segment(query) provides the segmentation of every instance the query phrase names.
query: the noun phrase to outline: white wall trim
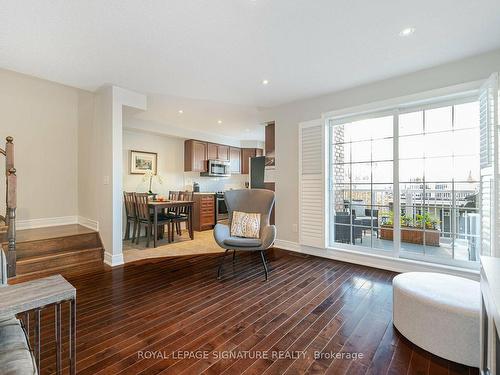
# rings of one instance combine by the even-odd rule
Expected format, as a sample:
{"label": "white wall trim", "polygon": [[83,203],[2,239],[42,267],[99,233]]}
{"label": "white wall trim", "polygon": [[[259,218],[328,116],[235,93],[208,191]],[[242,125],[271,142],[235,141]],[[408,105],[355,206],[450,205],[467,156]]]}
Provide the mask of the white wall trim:
{"label": "white wall trim", "polygon": [[78,224],[78,216],[65,216],[63,217],[59,217],[43,218],[23,220],[16,220],[16,229],[18,230],[39,228],[57,226],[61,225]]}
{"label": "white wall trim", "polygon": [[115,254],[114,255],[109,253],[105,251],[104,254],[104,263],[112,267],[118,266],[124,264],[124,260],[123,253]]}
{"label": "white wall trim", "polygon": [[82,216],[78,216],[78,224],[93,230],[95,231],[99,231],[99,225],[98,221],[87,218]]}
{"label": "white wall trim", "polygon": [[478,90],[485,80],[478,80],[437,89],[396,97],[389,99],[365,103],[365,104],[349,107],[339,109],[322,113],[321,115],[323,119],[339,119],[365,115],[375,112],[393,110],[397,107],[401,108],[418,106],[438,101],[449,100],[465,97],[477,97]]}
{"label": "white wall trim", "polygon": [[376,268],[397,272],[437,272],[450,274],[475,280],[479,280],[479,270],[466,269],[444,265],[430,263],[407,259],[396,258],[353,251],[347,251],[343,249],[321,248],[317,248],[301,245],[295,242],[276,239],[274,246],[277,248],[320,257]]}

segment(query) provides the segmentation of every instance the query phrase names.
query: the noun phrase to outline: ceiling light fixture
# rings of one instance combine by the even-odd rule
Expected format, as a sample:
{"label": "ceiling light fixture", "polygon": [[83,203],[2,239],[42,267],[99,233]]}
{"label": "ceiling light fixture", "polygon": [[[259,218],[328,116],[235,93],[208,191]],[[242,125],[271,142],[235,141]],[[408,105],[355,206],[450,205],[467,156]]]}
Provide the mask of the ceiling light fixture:
{"label": "ceiling light fixture", "polygon": [[270,82],[266,79],[265,78],[262,82],[262,85],[268,85],[269,83]]}
{"label": "ceiling light fixture", "polygon": [[222,124],[222,120],[218,120],[217,122],[218,124]]}
{"label": "ceiling light fixture", "polygon": [[178,111],[179,114],[183,114],[184,113],[182,109]]}
{"label": "ceiling light fixture", "polygon": [[412,35],[416,30],[414,27],[407,27],[400,31],[399,35],[402,37],[404,37]]}

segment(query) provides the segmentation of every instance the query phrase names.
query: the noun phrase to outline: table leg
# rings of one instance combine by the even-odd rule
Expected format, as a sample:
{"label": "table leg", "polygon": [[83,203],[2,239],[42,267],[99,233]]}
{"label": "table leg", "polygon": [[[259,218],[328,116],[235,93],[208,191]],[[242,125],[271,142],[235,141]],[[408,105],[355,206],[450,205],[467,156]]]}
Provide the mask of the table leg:
{"label": "table leg", "polygon": [[156,248],[157,244],[157,236],[158,220],[157,213],[158,215],[158,210],[156,204],[154,207],[154,234],[153,243],[153,247]]}
{"label": "table leg", "polygon": [[56,374],[60,375],[61,373],[62,368],[61,363],[62,350],[61,329],[61,305],[62,304],[58,303],[55,306],[55,333],[56,355]]}
{"label": "table leg", "polygon": [[70,334],[69,343],[70,349],[69,347],[70,353],[69,351],[70,359],[70,375],[76,375],[76,298],[71,300],[70,305]]}
{"label": "table leg", "polygon": [[35,352],[37,369],[40,371],[40,349],[41,351],[40,344],[40,317],[41,313],[40,309],[36,309],[35,312],[35,319],[34,336]]}
{"label": "table leg", "polygon": [[189,234],[192,241],[194,239],[193,226],[193,205],[189,205],[188,211],[189,225]]}

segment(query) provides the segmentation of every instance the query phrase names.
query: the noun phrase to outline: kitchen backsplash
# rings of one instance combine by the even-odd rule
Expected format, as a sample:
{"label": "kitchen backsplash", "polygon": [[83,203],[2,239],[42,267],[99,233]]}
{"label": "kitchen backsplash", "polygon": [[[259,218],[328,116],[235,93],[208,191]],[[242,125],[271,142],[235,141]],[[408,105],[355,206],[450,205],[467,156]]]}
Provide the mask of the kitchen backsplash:
{"label": "kitchen backsplash", "polygon": [[192,190],[194,181],[198,183],[200,187],[200,192],[213,192],[244,188],[245,186],[245,182],[247,182],[249,177],[248,175],[240,175],[236,174],[229,177],[200,177],[199,172],[184,172],[185,190]]}

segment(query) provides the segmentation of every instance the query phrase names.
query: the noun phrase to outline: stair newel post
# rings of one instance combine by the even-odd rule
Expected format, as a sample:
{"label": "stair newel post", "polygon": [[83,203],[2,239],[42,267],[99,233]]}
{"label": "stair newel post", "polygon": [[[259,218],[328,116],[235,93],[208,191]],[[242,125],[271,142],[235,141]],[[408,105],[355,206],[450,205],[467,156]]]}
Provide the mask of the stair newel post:
{"label": "stair newel post", "polygon": [[5,151],[6,155],[7,193],[7,211],[6,220],[8,227],[7,235],[8,245],[8,252],[7,256],[8,262],[8,276],[12,277],[16,275],[16,227],[15,229],[16,220],[17,194],[16,195],[17,187],[17,181],[16,170],[14,167],[14,149],[13,138],[9,136],[6,139],[6,147]]}

